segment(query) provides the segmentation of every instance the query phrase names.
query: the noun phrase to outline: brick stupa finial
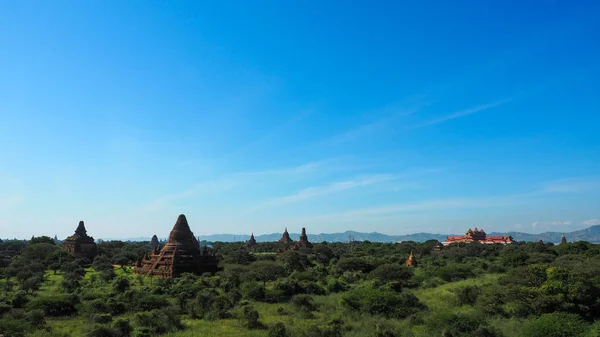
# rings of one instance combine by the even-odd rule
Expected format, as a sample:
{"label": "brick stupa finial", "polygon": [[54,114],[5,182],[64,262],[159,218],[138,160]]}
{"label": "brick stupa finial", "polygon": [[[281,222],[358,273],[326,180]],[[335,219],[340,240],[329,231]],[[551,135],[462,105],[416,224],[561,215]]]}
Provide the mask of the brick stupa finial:
{"label": "brick stupa finial", "polygon": [[405,263],[405,265],[411,267],[415,267],[417,266],[417,262],[413,254],[412,249],[409,256],[409,257]]}

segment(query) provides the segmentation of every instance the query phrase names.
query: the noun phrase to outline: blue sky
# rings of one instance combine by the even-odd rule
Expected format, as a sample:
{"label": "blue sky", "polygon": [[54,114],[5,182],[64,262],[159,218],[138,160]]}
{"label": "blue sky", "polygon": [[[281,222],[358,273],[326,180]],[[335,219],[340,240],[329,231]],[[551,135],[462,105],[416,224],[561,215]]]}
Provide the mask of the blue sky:
{"label": "blue sky", "polygon": [[138,2],[109,1],[2,1],[0,9],[0,237],[68,236],[82,219],[94,237],[167,236],[178,214],[185,213],[196,235],[219,233],[270,233],[307,227],[309,233],[351,230],[400,234],[415,232],[459,233],[474,225],[490,231],[569,231],[600,223],[600,57],[598,1],[527,1],[520,4],[502,1],[350,1],[215,1]]}

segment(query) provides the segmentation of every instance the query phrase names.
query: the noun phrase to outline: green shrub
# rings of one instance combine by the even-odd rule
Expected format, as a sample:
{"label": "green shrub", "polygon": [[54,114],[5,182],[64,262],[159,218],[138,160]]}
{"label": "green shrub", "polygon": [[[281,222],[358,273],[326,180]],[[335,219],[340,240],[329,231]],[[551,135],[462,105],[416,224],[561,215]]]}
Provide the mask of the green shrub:
{"label": "green shrub", "polygon": [[586,328],[586,324],[578,315],[563,313],[552,313],[550,314],[545,314],[539,317],[529,320],[524,327],[521,336],[524,337],[575,337],[582,336]]}
{"label": "green shrub", "polygon": [[121,336],[125,337],[130,335],[133,329],[132,328],[129,322],[129,320],[123,318],[119,318],[113,322],[113,328],[119,332],[120,336]]}
{"label": "green shrub", "polygon": [[29,311],[26,316],[27,319],[33,327],[38,328],[40,328],[46,325],[45,316],[43,310],[38,309],[34,309],[34,310]]}
{"label": "green shrub", "polygon": [[99,313],[101,314],[96,314],[91,317],[92,321],[96,323],[103,324],[110,323],[112,320],[112,315],[107,313]]}
{"label": "green shrub", "polygon": [[413,295],[408,293],[399,294],[395,292],[369,288],[365,287],[361,287],[349,291],[343,294],[341,298],[342,305],[352,310],[392,318],[405,318],[426,307]]}
{"label": "green shrub", "polygon": [[243,325],[250,329],[258,329],[263,327],[262,323],[259,320],[259,313],[251,306],[246,306],[243,308],[242,317],[242,321]]}
{"label": "green shrub", "polygon": [[291,302],[294,306],[300,310],[307,312],[310,312],[315,310],[315,306],[314,306],[312,297],[308,295],[297,295],[292,298]]}
{"label": "green shrub", "polygon": [[285,325],[281,322],[277,322],[269,326],[268,335],[268,337],[286,337],[288,336]]}
{"label": "green shrub", "polygon": [[260,301],[264,300],[266,292],[265,289],[264,285],[260,284],[256,282],[248,282],[243,284],[242,289],[242,293],[244,297],[250,299]]}
{"label": "green shrub", "polygon": [[161,310],[155,310],[144,312],[135,313],[134,320],[138,327],[147,328],[154,334],[159,334],[179,330],[183,328],[183,325],[179,316],[173,308],[164,308]]}
{"label": "green shrub", "polygon": [[456,290],[456,298],[458,305],[473,305],[476,303],[477,299],[481,292],[480,288],[476,286],[466,286],[460,288]]}
{"label": "green shrub", "polygon": [[30,309],[42,309],[47,316],[66,316],[71,315],[76,313],[76,309],[75,304],[72,296],[58,295],[51,296],[39,297],[31,301],[28,305]]}
{"label": "green shrub", "polygon": [[86,334],[86,337],[121,337],[120,332],[115,329],[111,327],[103,325],[95,325],[90,328]]}

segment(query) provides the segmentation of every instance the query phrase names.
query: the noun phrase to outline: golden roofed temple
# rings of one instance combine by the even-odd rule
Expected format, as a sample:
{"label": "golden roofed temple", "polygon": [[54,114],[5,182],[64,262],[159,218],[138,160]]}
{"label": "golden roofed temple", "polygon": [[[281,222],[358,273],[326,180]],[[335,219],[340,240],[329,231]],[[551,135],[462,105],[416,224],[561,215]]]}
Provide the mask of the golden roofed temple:
{"label": "golden roofed temple", "polygon": [[138,262],[135,269],[135,273],[168,278],[174,278],[179,276],[184,273],[188,273],[201,274],[206,272],[215,273],[219,270],[218,265],[218,260],[213,250],[205,246],[201,249],[189,226],[185,215],[180,214],[170,234],[167,244],[161,249],[157,246],[150,256],[146,255]]}

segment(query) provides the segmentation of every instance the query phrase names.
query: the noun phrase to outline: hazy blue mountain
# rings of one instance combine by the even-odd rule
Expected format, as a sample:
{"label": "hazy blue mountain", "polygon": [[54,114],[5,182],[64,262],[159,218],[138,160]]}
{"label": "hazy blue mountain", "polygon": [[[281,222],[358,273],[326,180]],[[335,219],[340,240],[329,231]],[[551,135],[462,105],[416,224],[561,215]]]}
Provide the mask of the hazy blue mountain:
{"label": "hazy blue mountain", "polygon": [[[308,233],[309,240],[316,243],[325,241],[330,242],[366,241],[377,242],[391,242],[408,241],[423,242],[429,240],[435,240],[442,241],[450,234],[417,233],[405,235],[388,235],[376,232],[364,233],[353,231],[347,231],[342,233],[330,233],[312,234]],[[537,241],[541,239],[545,242],[551,242],[556,243],[560,242],[563,233],[569,242],[580,241],[586,241],[594,243],[600,243],[600,224],[586,229],[570,232],[546,232],[538,234],[533,234],[518,232],[507,232],[501,233],[497,232],[489,233],[489,235],[510,235],[517,241]],[[245,241],[249,239],[250,234],[213,234],[215,235],[198,236],[199,241],[218,242],[216,241],[224,242]],[[255,239],[259,242],[269,242],[278,241],[281,237],[283,233],[274,233],[270,234],[255,235]],[[119,239],[125,241],[150,241],[151,237],[137,237],[133,238]],[[300,233],[290,233],[290,237],[295,240],[299,239]],[[108,241],[114,239],[103,239],[101,240]],[[161,242],[165,238],[160,238]]]}

